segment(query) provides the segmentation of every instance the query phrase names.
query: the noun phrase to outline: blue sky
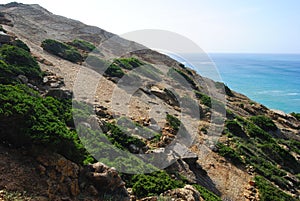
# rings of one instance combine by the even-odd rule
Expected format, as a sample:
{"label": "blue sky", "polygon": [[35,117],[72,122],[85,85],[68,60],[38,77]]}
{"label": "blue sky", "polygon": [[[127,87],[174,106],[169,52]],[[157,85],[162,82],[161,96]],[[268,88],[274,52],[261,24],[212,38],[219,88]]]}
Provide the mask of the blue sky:
{"label": "blue sky", "polygon": [[[247,53],[300,53],[300,1],[298,0],[232,0],[131,0],[88,0],[84,1],[64,0],[20,0],[17,2],[28,3],[37,3],[56,14],[79,20],[85,23],[97,26],[113,33],[120,34],[143,29],[159,29],[171,31],[185,36],[195,42],[206,52],[224,52]],[[1,3],[8,3],[8,0],[1,0]]]}

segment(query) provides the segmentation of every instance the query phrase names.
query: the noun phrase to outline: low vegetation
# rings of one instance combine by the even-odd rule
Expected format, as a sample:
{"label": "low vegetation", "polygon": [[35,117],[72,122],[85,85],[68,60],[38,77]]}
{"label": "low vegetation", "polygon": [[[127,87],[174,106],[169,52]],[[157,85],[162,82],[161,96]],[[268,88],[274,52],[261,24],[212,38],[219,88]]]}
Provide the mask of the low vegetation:
{"label": "low vegetation", "polygon": [[172,129],[176,132],[178,132],[179,129],[181,125],[181,121],[176,117],[172,115],[168,114],[167,113],[166,119]]}
{"label": "low vegetation", "polygon": [[0,81],[7,83],[11,82],[16,79],[17,75],[22,75],[26,76],[31,79],[40,80],[41,80],[42,76],[42,73],[39,66],[38,65],[37,61],[31,56],[29,52],[19,47],[15,46],[8,45],[4,45],[0,47],[0,59],[1,57],[0,64]]}
{"label": "low vegetation", "polygon": [[256,184],[259,190],[260,194],[260,196],[259,196],[261,201],[271,201],[269,200],[276,201],[294,201],[298,200],[289,195],[281,191],[268,181],[262,177],[260,176],[256,176],[255,178]]}
{"label": "low vegetation", "polygon": [[254,116],[250,117],[250,121],[251,121],[256,125],[263,129],[263,130],[268,132],[269,131],[276,131],[277,129],[276,125],[274,123],[271,118],[270,118],[266,116],[260,115],[258,116]]}
{"label": "low vegetation", "polygon": [[207,95],[198,91],[194,91],[196,98],[200,100],[201,104],[206,105],[206,106],[211,108],[212,106],[212,102],[211,97],[210,97]]}
{"label": "low vegetation", "polygon": [[79,163],[83,163],[86,154],[85,150],[81,144],[76,133],[68,129],[66,124],[70,121],[70,103],[66,102],[63,100],[58,100],[51,97],[43,98],[38,95],[38,93],[23,85],[17,85],[13,86],[0,84],[0,89],[0,124],[1,130],[0,134],[1,140],[7,141],[17,146],[28,146],[35,145],[48,147],[51,150],[61,154],[73,161]]}
{"label": "low vegetation", "polygon": [[76,48],[69,45],[65,43],[60,42],[55,40],[49,39],[47,39],[42,42],[42,48],[50,53],[60,57],[67,60],[75,63],[84,61],[83,60],[83,56],[80,53]]}
{"label": "low vegetation", "polygon": [[167,74],[169,76],[174,79],[180,83],[187,85],[183,82],[182,78],[183,79],[194,89],[198,89],[197,85],[196,84],[192,78],[184,72],[182,70],[174,68],[170,68],[170,69]]}
{"label": "low vegetation", "polygon": [[160,172],[156,172],[149,174],[134,175],[131,179],[131,181],[133,193],[139,197],[145,197],[150,196],[157,195],[171,189],[180,188],[184,187],[184,185],[183,181],[179,180],[172,179],[165,171],[158,171]]}
{"label": "low vegetation", "polygon": [[97,48],[94,45],[87,41],[80,39],[77,39],[73,40],[74,41],[68,43],[68,44],[81,50],[83,50],[89,52],[93,51],[93,50]]}
{"label": "low vegetation", "polygon": [[122,58],[114,59],[113,62],[115,64],[122,68],[129,70],[133,70],[135,68],[139,67],[143,65],[144,65],[146,64],[137,59],[133,57],[129,57],[131,58]]}
{"label": "low vegetation", "polygon": [[202,186],[200,185],[195,184],[192,186],[194,186],[196,190],[200,193],[201,197],[206,201],[222,201],[222,199],[213,193]]}
{"label": "low vegetation", "polygon": [[[252,166],[255,172],[261,176],[257,177],[261,198],[263,200],[292,200],[291,197],[284,193],[281,189],[290,190],[291,188],[290,181],[284,177],[289,172],[293,174],[298,174],[300,171],[300,163],[292,156],[290,152],[280,146],[285,145],[289,147],[289,149],[297,151],[299,149],[300,145],[299,141],[278,139],[272,137],[267,131],[273,130],[277,129],[272,120],[264,116],[256,116],[252,117],[247,120],[236,115],[235,118],[231,120],[227,120],[225,132],[228,136],[231,143],[235,148],[234,150],[224,145],[221,145],[220,154],[230,159],[235,164],[235,160],[240,161],[236,158],[244,158],[243,162],[248,166]],[[274,198],[275,194],[275,191],[277,195],[281,194],[283,195],[282,199]],[[281,188],[274,186],[269,182],[273,182]]]}
{"label": "low vegetation", "polygon": [[300,113],[297,113],[293,112],[290,114],[296,118],[296,119],[300,121]]}
{"label": "low vegetation", "polygon": [[227,146],[222,143],[219,143],[216,145],[218,149],[218,153],[222,156],[226,158],[233,163],[237,165],[243,164],[243,160],[242,159],[236,150],[235,150],[229,146]]}

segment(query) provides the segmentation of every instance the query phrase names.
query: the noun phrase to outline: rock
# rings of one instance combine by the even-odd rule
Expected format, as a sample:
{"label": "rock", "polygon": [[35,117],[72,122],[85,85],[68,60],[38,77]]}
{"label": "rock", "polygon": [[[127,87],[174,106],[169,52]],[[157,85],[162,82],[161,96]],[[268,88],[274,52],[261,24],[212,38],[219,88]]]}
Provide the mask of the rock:
{"label": "rock", "polygon": [[39,155],[36,159],[40,163],[37,167],[37,170],[41,172],[41,173],[49,178],[47,181],[48,187],[48,195],[50,199],[54,198],[58,195],[65,197],[73,197],[78,196],[80,192],[78,180],[79,174],[79,166],[60,155],[56,154],[43,153],[43,155]]}
{"label": "rock", "polygon": [[13,42],[13,37],[1,31],[0,32],[0,44],[7,44],[11,42],[12,40]]}
{"label": "rock", "polygon": [[28,78],[26,76],[22,75],[18,75],[18,79],[24,84],[27,84],[28,82]]}
{"label": "rock", "polygon": [[251,181],[253,180],[249,181],[249,185],[251,186],[255,186],[255,181]]}
{"label": "rock", "polygon": [[185,188],[181,188],[167,191],[164,193],[163,192],[163,196],[168,196],[172,198],[172,201],[204,201],[200,194],[194,187],[190,185],[187,185],[183,187]]}
{"label": "rock", "polygon": [[53,88],[54,89],[50,89],[47,93],[46,96],[49,96],[60,99],[71,99],[73,95],[71,91],[67,90],[65,90]]}
{"label": "rock", "polygon": [[180,105],[180,104],[173,92],[168,89],[157,85],[154,85],[150,87],[150,92],[159,98],[163,100],[168,104],[172,106],[176,106],[179,107]]}
{"label": "rock", "polygon": [[181,175],[185,177],[188,181],[190,183],[196,183],[196,176],[190,169],[189,165],[185,162],[183,160],[180,159],[165,169],[168,171],[173,172],[177,172]]}
{"label": "rock", "polygon": [[122,181],[121,177],[120,177],[115,169],[107,167],[106,165],[100,162],[99,162],[92,164],[88,165],[82,170],[81,175],[83,181],[92,189],[91,184],[99,194],[102,193],[118,196],[118,200],[122,201],[129,200],[129,196],[127,191],[125,187],[125,182]]}

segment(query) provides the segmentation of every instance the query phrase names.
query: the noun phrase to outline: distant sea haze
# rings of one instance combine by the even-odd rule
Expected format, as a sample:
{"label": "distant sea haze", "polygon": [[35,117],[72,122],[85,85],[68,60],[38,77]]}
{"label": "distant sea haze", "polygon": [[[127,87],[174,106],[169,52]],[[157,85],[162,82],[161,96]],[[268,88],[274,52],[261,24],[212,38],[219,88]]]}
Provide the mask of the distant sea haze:
{"label": "distant sea haze", "polygon": [[281,110],[287,113],[296,112],[300,113],[300,54],[228,54],[214,53],[209,55],[209,57],[197,54],[180,54],[181,58],[178,55],[168,54],[172,57],[180,62],[184,63],[197,71],[200,75],[214,79],[214,80],[223,82],[232,89],[247,96],[251,99],[264,105],[271,109]]}

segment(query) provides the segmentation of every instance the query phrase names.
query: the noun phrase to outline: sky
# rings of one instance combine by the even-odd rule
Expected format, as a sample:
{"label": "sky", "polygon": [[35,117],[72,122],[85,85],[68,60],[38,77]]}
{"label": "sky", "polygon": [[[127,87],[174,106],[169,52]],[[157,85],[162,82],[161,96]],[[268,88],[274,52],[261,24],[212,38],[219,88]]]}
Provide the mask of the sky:
{"label": "sky", "polygon": [[[120,35],[134,31],[146,29],[158,29],[173,32],[184,36],[196,43],[201,48],[206,52],[211,53],[217,52],[228,53],[295,53],[300,54],[300,0],[191,0],[87,0],[83,1],[65,0],[18,0],[19,3],[39,4],[51,12],[63,16],[81,21],[87,24],[97,26],[110,32]],[[2,4],[12,2],[9,0],[0,0]]]}

